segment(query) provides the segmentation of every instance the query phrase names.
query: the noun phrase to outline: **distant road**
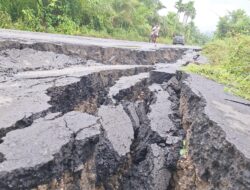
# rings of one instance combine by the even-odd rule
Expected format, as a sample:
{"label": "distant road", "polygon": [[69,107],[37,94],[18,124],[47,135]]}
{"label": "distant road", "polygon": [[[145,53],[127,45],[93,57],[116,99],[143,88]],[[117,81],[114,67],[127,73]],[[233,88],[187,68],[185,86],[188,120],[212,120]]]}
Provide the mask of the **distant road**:
{"label": "distant road", "polygon": [[0,40],[20,40],[30,42],[28,41],[37,42],[43,42],[64,43],[70,44],[85,45],[92,45],[106,47],[116,47],[134,49],[144,50],[148,50],[166,48],[175,48],[196,49],[200,49],[200,47],[196,46],[185,46],[177,45],[157,44],[156,48],[155,45],[151,43],[144,42],[128,41],[123,40],[107,39],[97,38],[91,37],[75,36],[58,34],[54,34],[35,32],[31,32],[15,30],[0,29]]}

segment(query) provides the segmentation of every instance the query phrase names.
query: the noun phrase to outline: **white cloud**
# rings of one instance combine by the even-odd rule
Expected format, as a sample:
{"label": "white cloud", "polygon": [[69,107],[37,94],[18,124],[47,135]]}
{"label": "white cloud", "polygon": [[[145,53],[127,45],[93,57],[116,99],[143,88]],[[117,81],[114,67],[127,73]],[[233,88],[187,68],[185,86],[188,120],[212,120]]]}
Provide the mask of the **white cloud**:
{"label": "white cloud", "polygon": [[[243,9],[248,13],[246,14],[250,15],[250,0],[194,0],[195,2],[195,6],[197,13],[195,20],[195,23],[199,29],[203,32],[209,32],[214,31],[219,20],[219,17],[226,15],[228,11],[230,11],[238,9]],[[175,2],[178,0],[161,0],[161,1],[167,8],[160,11],[161,16],[162,15],[166,15],[168,11],[172,11],[176,12],[176,9],[174,8]],[[182,2],[187,2],[190,0],[185,0]]]}

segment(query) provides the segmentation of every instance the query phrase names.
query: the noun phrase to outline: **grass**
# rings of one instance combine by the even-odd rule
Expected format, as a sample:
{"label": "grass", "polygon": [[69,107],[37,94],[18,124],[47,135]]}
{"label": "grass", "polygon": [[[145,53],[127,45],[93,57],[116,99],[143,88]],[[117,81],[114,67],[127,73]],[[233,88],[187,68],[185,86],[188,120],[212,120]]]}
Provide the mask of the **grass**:
{"label": "grass", "polygon": [[227,38],[223,40],[215,40],[206,45],[203,49],[203,53],[208,57],[211,63],[206,65],[200,65],[190,64],[188,67],[184,68],[185,71],[195,73],[201,75],[225,85],[225,90],[236,95],[244,98],[250,100],[250,36],[238,35],[232,38]]}
{"label": "grass", "polygon": [[192,64],[183,70],[186,70],[184,71],[195,73],[218,82],[225,85],[225,91],[226,91],[249,100],[250,100],[250,74],[246,77],[239,75],[237,75],[233,74],[223,67],[210,65],[203,65],[199,66],[199,65]]}
{"label": "grass", "polygon": [[184,140],[182,142],[182,147],[179,153],[181,157],[182,155],[183,159],[184,157],[185,159],[188,154],[188,147],[187,142],[188,141]]}

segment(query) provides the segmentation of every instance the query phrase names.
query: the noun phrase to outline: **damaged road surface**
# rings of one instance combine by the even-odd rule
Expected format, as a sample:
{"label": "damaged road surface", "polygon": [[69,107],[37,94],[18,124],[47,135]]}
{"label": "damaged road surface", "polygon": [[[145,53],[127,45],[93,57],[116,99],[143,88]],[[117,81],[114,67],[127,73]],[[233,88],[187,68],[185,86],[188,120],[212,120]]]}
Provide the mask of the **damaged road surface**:
{"label": "damaged road surface", "polygon": [[180,67],[192,61],[200,49],[196,47],[185,47],[160,45],[156,48],[151,44],[145,43],[98,39],[4,30],[0,30],[0,190],[131,190],[135,189],[142,190],[246,190],[250,188],[250,102],[225,93],[222,85],[196,75],[181,73]]}

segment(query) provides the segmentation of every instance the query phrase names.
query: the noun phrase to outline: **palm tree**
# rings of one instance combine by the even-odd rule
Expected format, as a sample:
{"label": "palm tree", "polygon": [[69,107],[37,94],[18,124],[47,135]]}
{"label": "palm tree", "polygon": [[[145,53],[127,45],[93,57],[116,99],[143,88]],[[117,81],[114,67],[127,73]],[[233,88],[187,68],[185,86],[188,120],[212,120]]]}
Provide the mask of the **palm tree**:
{"label": "palm tree", "polygon": [[185,4],[181,2],[183,1],[182,0],[178,0],[175,5],[176,10],[177,8],[177,12],[178,20],[180,18],[180,14],[184,12],[185,8]]}
{"label": "palm tree", "polygon": [[183,13],[184,11],[183,24],[186,25],[187,25],[189,19],[190,17],[192,21],[194,19],[196,15],[196,11],[194,7],[194,1],[191,1],[185,4],[184,5],[184,9]]}

